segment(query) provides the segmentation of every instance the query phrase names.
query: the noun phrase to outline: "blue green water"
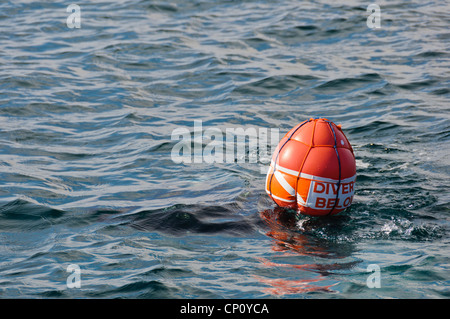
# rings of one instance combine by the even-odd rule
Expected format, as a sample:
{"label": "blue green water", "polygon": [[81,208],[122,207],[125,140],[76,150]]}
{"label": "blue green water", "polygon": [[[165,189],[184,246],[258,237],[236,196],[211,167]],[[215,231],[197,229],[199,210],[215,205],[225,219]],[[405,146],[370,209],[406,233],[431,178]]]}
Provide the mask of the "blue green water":
{"label": "blue green water", "polygon": [[[368,3],[357,1],[220,1],[206,0],[164,2],[123,0],[81,2],[81,28],[67,27],[67,2],[0,1],[0,298],[448,298],[450,294],[449,256],[450,170],[450,99],[449,6],[447,1],[377,1],[381,9],[381,28],[372,29],[366,24]],[[295,125],[311,117],[325,117],[342,126],[355,151],[357,167],[356,193],[351,209],[333,218],[296,217],[290,212],[277,209],[264,190],[266,162],[174,163],[172,131],[183,126],[192,132],[195,120],[202,120],[202,130],[232,127],[277,128],[282,136]],[[80,266],[80,288],[69,288],[67,282],[71,263]],[[368,288],[369,264],[380,268],[380,288]],[[248,148],[248,155],[259,150]]]}

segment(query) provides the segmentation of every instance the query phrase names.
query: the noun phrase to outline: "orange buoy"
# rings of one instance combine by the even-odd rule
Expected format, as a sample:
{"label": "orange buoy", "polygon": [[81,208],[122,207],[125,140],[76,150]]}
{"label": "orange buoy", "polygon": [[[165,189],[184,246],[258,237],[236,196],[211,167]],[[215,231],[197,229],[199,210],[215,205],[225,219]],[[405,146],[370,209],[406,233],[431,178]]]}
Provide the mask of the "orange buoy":
{"label": "orange buoy", "polygon": [[348,140],[342,131],[341,126],[321,117],[320,119],[310,119],[299,124],[290,130],[281,140],[274,152],[266,179],[266,192],[278,206],[295,209],[302,214],[316,216],[334,215],[350,207],[353,199],[356,176],[356,164],[353,150]]}

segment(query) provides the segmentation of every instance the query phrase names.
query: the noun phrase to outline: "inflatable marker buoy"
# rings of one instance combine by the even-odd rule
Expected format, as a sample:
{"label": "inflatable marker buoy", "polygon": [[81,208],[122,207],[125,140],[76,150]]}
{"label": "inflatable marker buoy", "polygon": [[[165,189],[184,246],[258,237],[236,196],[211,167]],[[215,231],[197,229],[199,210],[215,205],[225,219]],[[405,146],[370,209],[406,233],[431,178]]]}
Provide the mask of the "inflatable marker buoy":
{"label": "inflatable marker buoy", "polygon": [[309,119],[292,128],[281,140],[274,152],[266,179],[266,192],[278,206],[295,209],[302,214],[316,216],[334,215],[348,208],[352,203],[354,192],[354,185],[356,178],[356,165],[353,150],[349,142],[339,126],[326,119]]}

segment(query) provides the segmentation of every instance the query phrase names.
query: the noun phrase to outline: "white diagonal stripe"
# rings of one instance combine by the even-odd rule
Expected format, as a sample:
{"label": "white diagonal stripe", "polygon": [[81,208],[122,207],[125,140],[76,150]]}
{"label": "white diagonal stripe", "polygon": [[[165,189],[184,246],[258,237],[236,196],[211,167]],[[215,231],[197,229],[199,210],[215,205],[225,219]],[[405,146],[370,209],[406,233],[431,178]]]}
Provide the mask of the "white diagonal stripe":
{"label": "white diagonal stripe", "polygon": [[274,175],[277,180],[280,184],[291,196],[295,196],[295,189],[287,182],[283,176],[279,171],[275,171]]}
{"label": "white diagonal stripe", "polygon": [[303,199],[300,195],[300,194],[297,193],[297,202],[302,205],[305,206],[306,204]]}
{"label": "white diagonal stripe", "polygon": [[270,193],[267,189],[266,192],[269,196],[270,196],[278,200],[279,200],[287,202],[295,202],[295,200],[290,200],[282,198]]}

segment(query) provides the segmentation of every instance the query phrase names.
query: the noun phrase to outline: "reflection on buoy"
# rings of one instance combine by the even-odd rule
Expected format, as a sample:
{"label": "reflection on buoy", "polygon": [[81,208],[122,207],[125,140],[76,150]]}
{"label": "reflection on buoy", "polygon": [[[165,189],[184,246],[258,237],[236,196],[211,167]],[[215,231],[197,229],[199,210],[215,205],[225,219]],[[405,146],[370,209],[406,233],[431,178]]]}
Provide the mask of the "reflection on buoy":
{"label": "reflection on buoy", "polygon": [[295,209],[302,214],[316,216],[334,215],[350,207],[353,199],[356,176],[356,163],[353,150],[341,127],[326,119],[310,119],[299,124],[293,128],[282,138],[273,155],[266,179],[266,192],[278,206]]}

